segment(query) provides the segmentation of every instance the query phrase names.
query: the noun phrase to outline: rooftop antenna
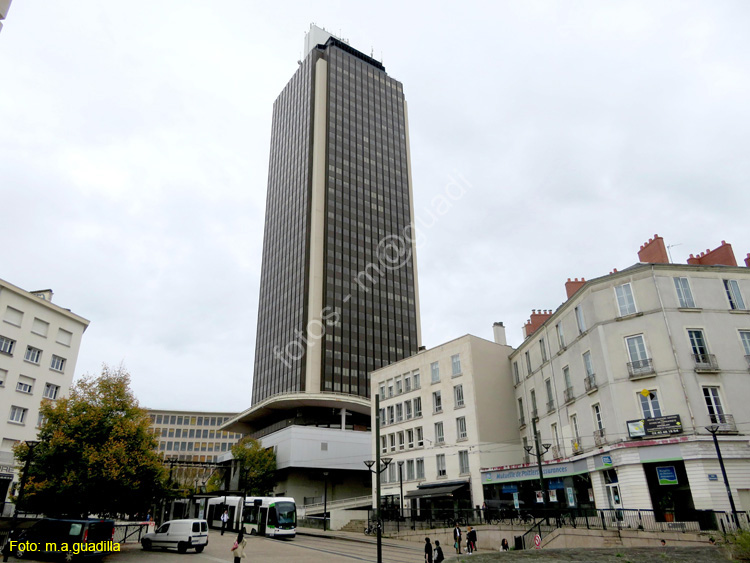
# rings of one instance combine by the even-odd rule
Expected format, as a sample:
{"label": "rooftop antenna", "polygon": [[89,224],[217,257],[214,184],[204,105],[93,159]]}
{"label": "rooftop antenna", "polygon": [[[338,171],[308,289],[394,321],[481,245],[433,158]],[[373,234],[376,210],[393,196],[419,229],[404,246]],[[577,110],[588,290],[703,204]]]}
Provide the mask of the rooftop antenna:
{"label": "rooftop antenna", "polygon": [[673,262],[670,249],[673,247],[679,246],[683,244],[681,243],[676,243],[678,244],[667,245],[667,249],[670,263],[674,263]]}

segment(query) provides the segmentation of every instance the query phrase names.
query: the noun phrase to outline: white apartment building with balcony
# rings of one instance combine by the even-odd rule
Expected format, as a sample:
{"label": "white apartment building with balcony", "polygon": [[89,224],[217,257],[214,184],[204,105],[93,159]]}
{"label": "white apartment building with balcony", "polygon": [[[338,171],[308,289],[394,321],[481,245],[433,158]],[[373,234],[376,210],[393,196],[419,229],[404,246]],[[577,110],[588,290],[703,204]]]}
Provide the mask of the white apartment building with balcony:
{"label": "white apartment building with balcony", "polygon": [[19,442],[36,439],[41,420],[39,409],[43,400],[55,400],[67,394],[73,378],[82,336],[90,321],[50,302],[54,293],[50,290],[28,292],[0,279],[0,434],[0,498],[5,502],[2,514],[9,515],[12,505],[6,500],[15,487],[10,485],[17,476],[17,465],[11,449]]}
{"label": "white apartment building with balcony", "polygon": [[[520,462],[521,456],[508,355],[513,351],[505,342],[505,330],[501,323],[495,323],[495,343],[469,334],[428,350],[421,350],[415,355],[375,371],[371,374],[372,396],[380,394],[380,443],[372,447],[380,447],[382,457],[389,457],[393,460],[381,477],[381,494],[388,505],[398,508],[401,488],[404,492],[403,505],[406,509],[421,510],[434,506],[440,508],[475,508],[484,502],[480,468]],[[373,422],[376,413],[373,400]]]}
{"label": "white apartment building with balcony", "polygon": [[[514,402],[523,445],[535,448],[532,420],[543,443],[551,445],[543,466],[551,506],[653,509],[657,518],[673,510],[677,517],[694,509],[730,510],[712,437],[706,427],[716,430],[738,511],[750,509],[750,412],[747,407],[750,402],[750,269],[736,266],[730,244],[692,258],[689,264],[670,264],[661,238],[657,236],[641,248],[639,264],[590,281],[567,281],[568,299],[555,312],[535,312],[527,325],[525,342],[509,356],[515,392]],[[485,497],[508,500],[515,491],[529,504],[535,503],[539,480],[534,457],[529,465],[484,468]]]}

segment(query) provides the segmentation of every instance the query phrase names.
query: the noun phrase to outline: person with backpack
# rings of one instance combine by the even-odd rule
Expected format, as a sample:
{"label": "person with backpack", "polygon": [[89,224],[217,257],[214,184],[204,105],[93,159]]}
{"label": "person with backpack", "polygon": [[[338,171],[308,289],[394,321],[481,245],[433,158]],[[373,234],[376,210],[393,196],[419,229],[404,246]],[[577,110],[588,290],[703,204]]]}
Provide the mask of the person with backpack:
{"label": "person with backpack", "polygon": [[434,556],[433,563],[442,563],[445,559],[439,540],[436,540],[435,543]]}

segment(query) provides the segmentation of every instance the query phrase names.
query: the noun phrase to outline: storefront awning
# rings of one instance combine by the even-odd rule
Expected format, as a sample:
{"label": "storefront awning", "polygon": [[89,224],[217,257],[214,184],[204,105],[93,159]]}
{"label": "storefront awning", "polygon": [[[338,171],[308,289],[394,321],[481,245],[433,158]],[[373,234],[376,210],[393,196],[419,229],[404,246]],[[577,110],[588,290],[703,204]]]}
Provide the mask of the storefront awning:
{"label": "storefront awning", "polygon": [[441,487],[435,487],[422,489],[418,489],[410,491],[403,496],[406,498],[432,498],[452,496],[453,493],[466,486],[465,482],[464,484],[453,485]]}

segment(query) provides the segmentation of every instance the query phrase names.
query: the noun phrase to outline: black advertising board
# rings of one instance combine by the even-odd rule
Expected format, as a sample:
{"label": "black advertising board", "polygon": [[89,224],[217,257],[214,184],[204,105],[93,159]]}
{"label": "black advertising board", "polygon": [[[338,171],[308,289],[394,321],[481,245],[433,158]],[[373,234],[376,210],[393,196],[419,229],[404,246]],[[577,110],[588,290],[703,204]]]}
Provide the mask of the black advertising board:
{"label": "black advertising board", "polygon": [[658,417],[629,421],[627,423],[628,431],[630,438],[637,438],[651,436],[661,436],[681,433],[683,431],[679,415],[667,415],[669,416]]}

